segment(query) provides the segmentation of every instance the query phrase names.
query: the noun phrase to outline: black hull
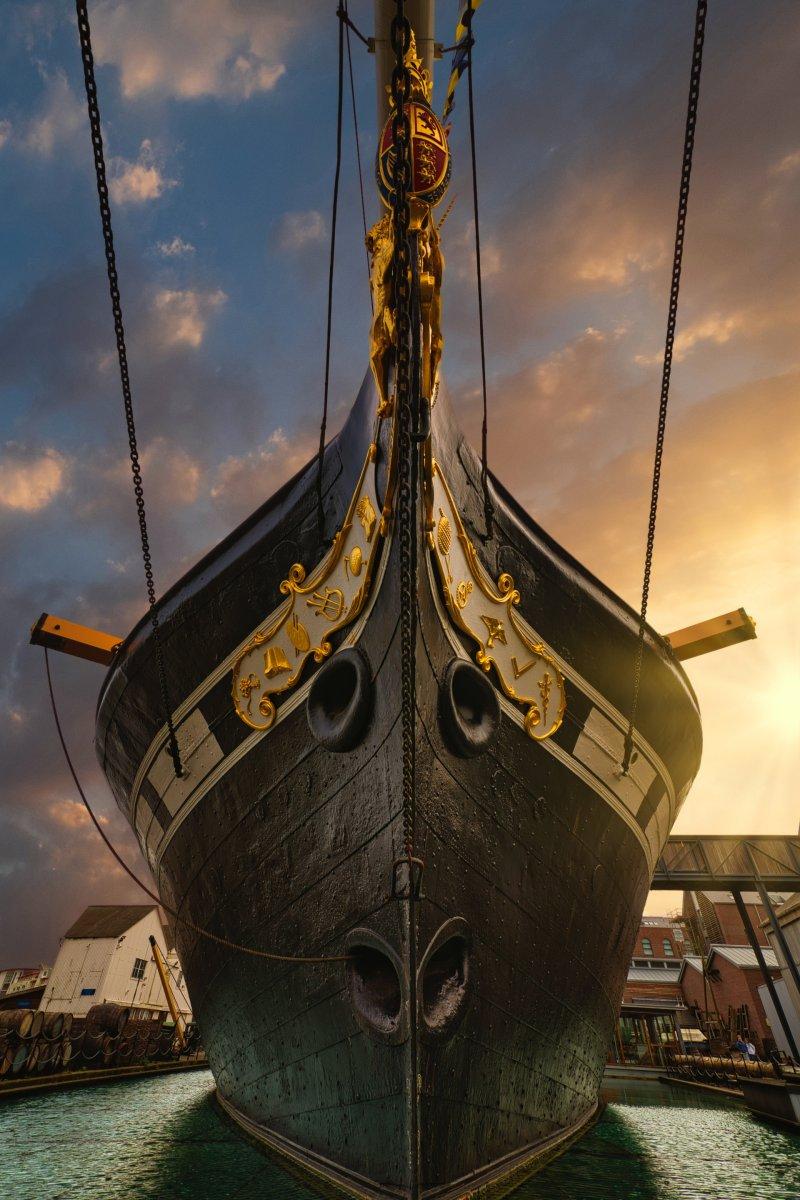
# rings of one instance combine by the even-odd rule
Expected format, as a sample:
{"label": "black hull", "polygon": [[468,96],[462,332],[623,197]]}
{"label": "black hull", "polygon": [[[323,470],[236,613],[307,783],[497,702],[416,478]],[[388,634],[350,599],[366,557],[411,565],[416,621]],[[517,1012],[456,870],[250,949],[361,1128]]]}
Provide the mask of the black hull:
{"label": "black hull", "polygon": [[[371,939],[396,959],[401,985],[399,1017],[384,1027],[353,1003],[353,980],[342,962],[314,965],[270,962],[221,947],[179,925],[176,939],[208,1056],[226,1109],[252,1132],[350,1190],[371,1195],[458,1195],[547,1153],[591,1118],[652,867],[698,766],[700,723],[691,689],[660,638],[648,635],[638,733],[643,764],[639,790],[613,773],[630,691],[637,618],[557,546],[495,485],[497,517],[491,537],[485,538],[477,465],[440,401],[436,411],[435,448],[482,562],[492,576],[510,571],[522,595],[521,611],[563,662],[568,674],[566,720],[548,742],[532,741],[507,702],[492,751],[470,760],[452,753],[442,733],[438,700],[442,678],[453,657],[471,653],[447,620],[427,551],[420,549],[417,651],[417,850],[425,862],[423,899],[412,905],[390,898],[392,863],[402,855],[399,613],[397,543],[387,543],[356,638],[375,680],[375,707],[366,737],[345,754],[318,746],[309,732],[302,686],[279,706],[280,719],[265,736],[253,735],[232,710],[229,670],[216,671],[271,610],[292,562],[318,562],[348,507],[368,445],[374,393],[366,382],[347,425],[325,453],[325,536],[317,529],[313,468],[301,473],[161,601],[164,647],[176,706],[188,753],[189,776],[176,786],[165,761],[151,643],[144,623],[133,632],[106,681],[98,710],[97,751],[121,807],[134,824],[166,902],[190,921],[236,943],[287,955],[341,955]],[[441,1015],[422,984],[434,950],[456,931],[467,962]],[[409,937],[422,964],[418,1009],[408,1007]]]}

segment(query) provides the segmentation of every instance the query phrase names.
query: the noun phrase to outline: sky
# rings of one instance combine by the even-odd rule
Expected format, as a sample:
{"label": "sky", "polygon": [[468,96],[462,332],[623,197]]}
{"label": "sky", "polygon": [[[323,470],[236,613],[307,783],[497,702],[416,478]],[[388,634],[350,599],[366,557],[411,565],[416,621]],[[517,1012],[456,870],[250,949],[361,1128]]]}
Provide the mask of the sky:
{"label": "sky", "polygon": [[[158,589],[162,591],[312,456],[322,401],[327,261],[335,146],[337,28],[334,2],[269,0],[94,0],[90,7],[126,328]],[[475,85],[490,424],[490,465],[539,523],[634,607],[639,601],[694,17],[693,0],[487,0],[476,18]],[[796,597],[800,589],[800,91],[800,9],[795,0],[727,0],[710,4],[651,597],[650,619],[663,633],[742,606],[757,620],[758,639],[688,663],[704,719],[704,761],[675,832],[796,832],[800,805],[800,670]],[[43,610],[124,636],[146,607],[74,16],[61,0],[0,1],[0,619],[0,966],[52,960],[61,934],[88,903],[136,902],[140,896],[97,839],[67,775],[47,703],[42,652],[27,645],[29,628]],[[466,95],[461,88],[452,121],[453,207],[444,228],[444,378],[467,435],[479,444],[480,393]],[[342,422],[366,369],[369,308],[352,118],[347,108],[336,264],[330,428]],[[143,874],[139,852],[94,760],[92,721],[103,668],[55,655],[54,679],[66,733],[80,776],[116,845]],[[353,64],[369,220],[379,215],[371,174],[375,137],[374,62],[354,39]],[[439,0],[436,37],[451,43],[458,5]],[[371,32],[370,0],[350,0],[355,23]],[[653,894],[647,911],[671,911],[677,896]],[[448,71],[439,66],[434,107],[441,111]]]}

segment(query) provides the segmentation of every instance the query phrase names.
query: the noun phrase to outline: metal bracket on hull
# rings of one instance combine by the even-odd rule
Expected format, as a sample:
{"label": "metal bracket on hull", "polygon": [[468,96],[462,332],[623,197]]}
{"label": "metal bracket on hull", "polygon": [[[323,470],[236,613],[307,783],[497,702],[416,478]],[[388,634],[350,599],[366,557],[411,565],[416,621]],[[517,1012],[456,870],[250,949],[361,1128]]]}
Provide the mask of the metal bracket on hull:
{"label": "metal bracket on hull", "polygon": [[509,573],[501,574],[496,585],[482,566],[461,520],[455,501],[438,463],[434,460],[431,467],[432,530],[429,534],[429,544],[436,562],[446,605],[455,626],[477,643],[476,662],[488,672],[493,668],[495,677],[505,695],[525,708],[524,727],[530,737],[538,741],[549,737],[561,726],[566,706],[564,679],[553,657],[534,636],[516,610],[520,596]]}
{"label": "metal bracket on hull", "polygon": [[374,471],[368,471],[377,458],[377,442],[371,444],[341,530],[336,534],[329,552],[308,578],[302,563],[293,564],[279,591],[289,598],[269,617],[264,627],[251,638],[233,667],[232,692],[236,713],[249,728],[263,731],[271,728],[277,709],[272,697],[295,686],[309,657],[319,664],[333,652],[332,635],[353,621],[363,609],[368,596],[377,555],[385,536],[385,526],[378,516],[381,510]]}

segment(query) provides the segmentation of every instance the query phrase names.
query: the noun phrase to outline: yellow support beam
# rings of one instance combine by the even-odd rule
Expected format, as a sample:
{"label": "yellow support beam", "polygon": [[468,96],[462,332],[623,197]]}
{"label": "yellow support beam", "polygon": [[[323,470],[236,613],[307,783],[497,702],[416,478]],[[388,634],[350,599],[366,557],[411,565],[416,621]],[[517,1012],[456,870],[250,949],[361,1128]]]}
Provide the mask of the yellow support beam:
{"label": "yellow support beam", "polygon": [[742,607],[734,611],[676,631],[665,636],[676,657],[681,661],[756,637],[755,622]]}
{"label": "yellow support beam", "polygon": [[161,951],[154,936],[150,935],[149,939],[154,960],[159,976],[172,1020],[174,1024],[179,1045],[182,1051],[185,1046],[185,1023],[178,1009],[167,974],[166,965]]}
{"label": "yellow support beam", "polygon": [[30,644],[39,645],[107,666],[112,662],[115,653],[123,639],[49,614],[43,613],[31,629]]}

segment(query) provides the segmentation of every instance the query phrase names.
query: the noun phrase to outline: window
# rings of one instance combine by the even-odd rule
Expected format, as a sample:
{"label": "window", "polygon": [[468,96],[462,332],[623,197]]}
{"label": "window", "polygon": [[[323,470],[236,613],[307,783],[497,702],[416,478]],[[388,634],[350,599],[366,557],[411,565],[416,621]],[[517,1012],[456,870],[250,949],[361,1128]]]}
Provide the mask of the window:
{"label": "window", "polygon": [[95,995],[96,988],[85,988],[81,990],[80,996],[91,996]]}
{"label": "window", "polygon": [[652,956],[653,954],[652,944],[649,938],[642,938],[642,950],[644,954],[648,956]]}
{"label": "window", "polygon": [[663,938],[663,947],[665,956],[671,957],[675,955],[673,949],[671,942],[669,938]]}
{"label": "window", "polygon": [[141,958],[135,958],[132,974],[132,978],[140,980],[144,977],[146,965],[146,960]]}

